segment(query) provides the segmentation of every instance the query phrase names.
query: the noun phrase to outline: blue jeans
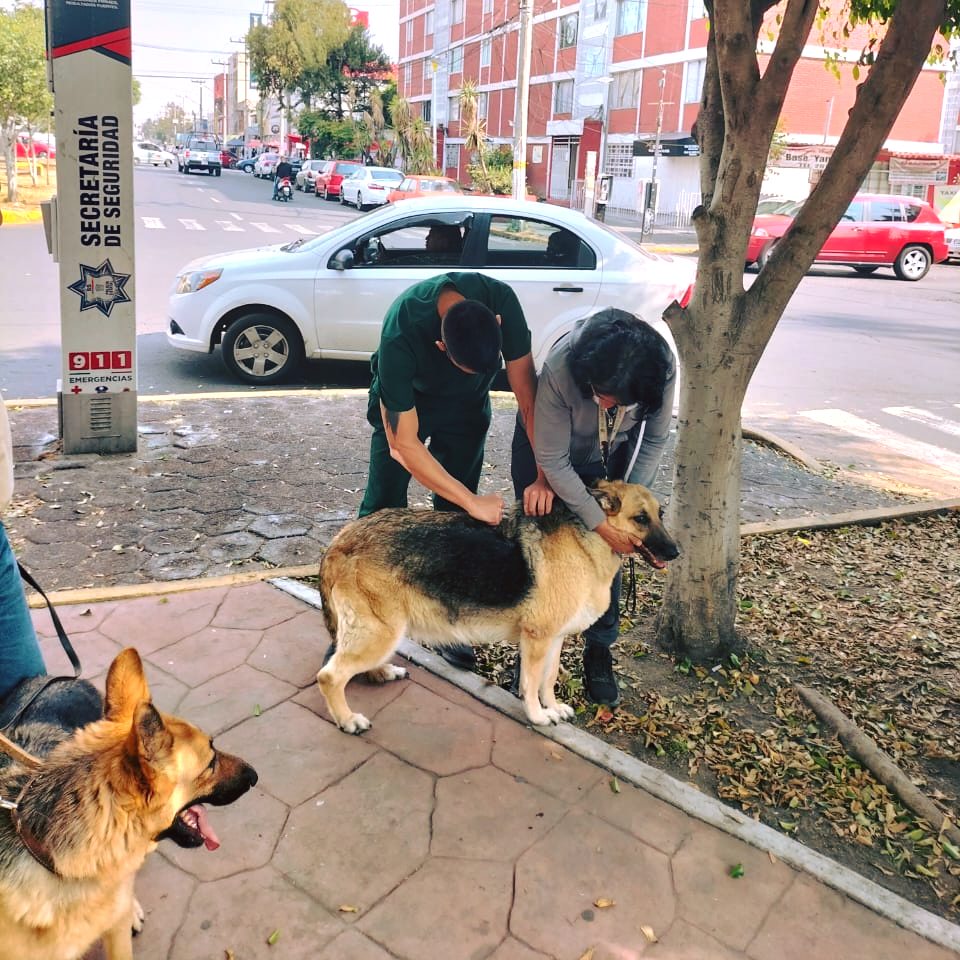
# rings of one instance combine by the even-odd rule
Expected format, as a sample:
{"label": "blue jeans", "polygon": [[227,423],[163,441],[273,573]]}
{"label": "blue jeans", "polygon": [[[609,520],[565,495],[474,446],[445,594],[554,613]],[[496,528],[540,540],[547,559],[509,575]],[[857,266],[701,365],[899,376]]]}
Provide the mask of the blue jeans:
{"label": "blue jeans", "polygon": [[16,561],[4,528],[0,522],[0,701],[4,698],[16,684],[27,678],[45,674],[46,670],[30,615]]}

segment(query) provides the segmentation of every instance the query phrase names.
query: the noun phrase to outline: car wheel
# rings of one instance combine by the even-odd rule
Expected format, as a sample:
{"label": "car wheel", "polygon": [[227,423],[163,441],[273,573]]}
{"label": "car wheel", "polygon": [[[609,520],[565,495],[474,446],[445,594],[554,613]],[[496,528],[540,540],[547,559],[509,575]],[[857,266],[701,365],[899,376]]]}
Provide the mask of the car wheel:
{"label": "car wheel", "polygon": [[305,356],[302,338],[296,325],[287,318],[259,313],[241,317],[231,323],[224,334],[222,342],[222,356],[224,364],[231,373],[242,381],[251,384],[272,384],[291,376],[299,366]]}
{"label": "car wheel", "polygon": [[346,205],[346,202],[344,190],[341,188],[339,195],[339,201],[341,205]]}
{"label": "car wheel", "polygon": [[216,168],[214,172],[215,177],[220,177],[222,172],[222,168]]}
{"label": "car wheel", "polygon": [[931,265],[932,259],[930,253],[922,246],[906,246],[898,255],[894,263],[894,271],[899,280],[912,281],[917,281],[926,275]]}
{"label": "car wheel", "polygon": [[853,268],[855,272],[861,275],[870,275],[876,272],[879,266],[869,265],[854,265]]}
{"label": "car wheel", "polygon": [[139,158],[135,157],[134,156],[134,161],[133,161],[135,166],[139,166],[141,164],[141,160]]}
{"label": "car wheel", "polygon": [[757,263],[758,271],[763,270],[769,260],[776,245],[776,241],[775,240],[765,245],[758,256]]}
{"label": "car wheel", "polygon": [[164,161],[164,164],[165,168],[171,168],[172,166],[172,161],[168,159]]}

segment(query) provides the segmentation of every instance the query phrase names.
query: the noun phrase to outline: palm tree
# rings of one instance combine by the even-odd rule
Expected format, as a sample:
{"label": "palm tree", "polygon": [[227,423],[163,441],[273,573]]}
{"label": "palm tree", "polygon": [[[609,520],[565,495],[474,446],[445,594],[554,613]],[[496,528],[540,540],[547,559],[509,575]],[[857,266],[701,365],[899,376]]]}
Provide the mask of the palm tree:
{"label": "palm tree", "polygon": [[486,119],[479,117],[479,95],[475,83],[471,80],[466,80],[463,84],[459,95],[461,131],[463,134],[466,148],[469,153],[476,153],[482,177],[486,182],[489,178],[485,161],[486,143]]}

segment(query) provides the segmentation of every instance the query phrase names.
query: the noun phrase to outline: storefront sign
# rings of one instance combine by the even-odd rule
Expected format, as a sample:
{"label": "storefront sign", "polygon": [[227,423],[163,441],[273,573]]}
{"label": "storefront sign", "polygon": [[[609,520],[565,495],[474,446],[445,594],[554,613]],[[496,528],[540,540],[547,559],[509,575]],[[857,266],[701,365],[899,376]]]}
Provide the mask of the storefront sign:
{"label": "storefront sign", "polygon": [[922,158],[901,158],[891,157],[889,161],[889,183],[910,183],[943,184],[947,183],[949,163],[947,159],[942,157]]}

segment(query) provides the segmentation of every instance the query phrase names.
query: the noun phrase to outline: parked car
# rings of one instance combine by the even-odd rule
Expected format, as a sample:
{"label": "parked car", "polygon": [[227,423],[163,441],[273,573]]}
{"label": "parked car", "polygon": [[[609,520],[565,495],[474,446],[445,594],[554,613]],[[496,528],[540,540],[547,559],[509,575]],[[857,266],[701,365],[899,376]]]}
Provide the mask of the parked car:
{"label": "parked car", "polygon": [[161,146],[155,143],[146,141],[139,141],[134,143],[133,150],[133,161],[135,165],[146,164],[171,168],[178,162],[175,154],[166,150]]}
{"label": "parked car", "polygon": [[279,160],[279,153],[266,151],[259,154],[256,158],[253,173],[255,177],[266,179],[270,179],[274,176],[273,172]]}
{"label": "parked car", "polygon": [[221,150],[216,140],[211,138],[192,137],[187,143],[179,159],[180,171],[185,174],[189,174],[195,170],[219,177],[222,171]]}
{"label": "parked car", "polygon": [[314,191],[314,184],[318,173],[325,165],[327,161],[316,159],[311,159],[303,161],[301,168],[296,174],[295,179],[295,188],[306,193]]}
{"label": "parked car", "polygon": [[518,296],[533,336],[533,357],[539,367],[551,346],[579,319],[600,307],[615,306],[644,316],[670,339],[660,313],[675,299],[686,304],[695,272],[694,261],[650,254],[623,235],[577,212],[557,206],[494,197],[436,196],[387,205],[323,235],[278,246],[226,253],[193,260],[176,276],[168,307],[168,343],[176,349],[209,353],[219,345],[226,368],[242,382],[268,385],[291,375],[303,358],[367,360],[378,345],[382,320],[391,302],[414,282],[451,270],[478,270],[509,284]]}
{"label": "parked car", "polygon": [[945,232],[948,250],[948,260],[960,260],[960,227],[947,228]]}
{"label": "parked car", "polygon": [[[862,194],[855,197],[815,258],[816,262],[850,265],[859,274],[870,275],[882,266],[891,266],[899,280],[917,281],[927,274],[932,263],[947,259],[947,247],[944,225],[930,205],[922,200],[909,196]],[[775,214],[762,214],[755,217],[747,249],[747,265],[754,263],[762,270],[776,244],[789,229],[803,205],[801,200]]]}
{"label": "parked car", "polygon": [[221,150],[221,162],[223,169],[232,169],[236,167],[237,163],[237,157],[231,152],[227,150]]}
{"label": "parked car", "polygon": [[367,207],[386,204],[388,193],[403,181],[403,174],[394,168],[372,167],[361,167],[341,182],[340,197],[341,204],[353,203],[359,211]]}
{"label": "parked car", "polygon": [[[54,147],[42,141],[34,139],[32,143],[33,152],[33,156],[44,161],[56,159],[56,151]],[[16,142],[16,159],[28,159],[31,145],[29,140],[24,140],[18,139]]]}
{"label": "parked car", "polygon": [[427,195],[451,193],[460,194],[464,193],[462,186],[455,180],[447,177],[439,176],[416,175],[405,177],[397,188],[388,194],[388,203]]}
{"label": "parked car", "polygon": [[237,160],[236,169],[244,173],[253,174],[257,157],[248,157]]}
{"label": "parked car", "polygon": [[362,167],[360,161],[328,160],[315,178],[315,194],[317,198],[327,199],[339,197],[342,182],[344,178],[349,176]]}

